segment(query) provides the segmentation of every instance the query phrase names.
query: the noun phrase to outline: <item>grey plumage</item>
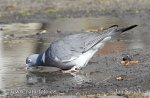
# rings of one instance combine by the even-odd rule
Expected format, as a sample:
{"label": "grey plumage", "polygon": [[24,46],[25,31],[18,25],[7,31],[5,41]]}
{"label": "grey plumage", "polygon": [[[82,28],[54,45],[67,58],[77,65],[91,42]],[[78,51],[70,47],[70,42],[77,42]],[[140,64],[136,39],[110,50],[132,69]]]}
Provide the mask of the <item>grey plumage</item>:
{"label": "grey plumage", "polygon": [[[120,28],[119,30],[117,25],[115,25],[102,32],[96,33],[91,32],[89,33],[81,33],[67,36],[61,39],[55,41],[51,43],[51,44],[47,50],[45,52],[35,56],[30,56],[26,59],[26,63],[27,63],[29,67],[32,66],[42,66],[57,67],[61,69],[70,69],[75,66],[77,66],[79,69],[85,66],[98,49],[102,47],[106,42],[115,37],[121,34],[121,33],[131,29],[137,26],[138,25],[134,25],[124,28]],[[33,62],[32,60],[34,60],[34,64]],[[36,63],[35,61],[36,58]],[[30,60],[32,61],[29,61]]]}

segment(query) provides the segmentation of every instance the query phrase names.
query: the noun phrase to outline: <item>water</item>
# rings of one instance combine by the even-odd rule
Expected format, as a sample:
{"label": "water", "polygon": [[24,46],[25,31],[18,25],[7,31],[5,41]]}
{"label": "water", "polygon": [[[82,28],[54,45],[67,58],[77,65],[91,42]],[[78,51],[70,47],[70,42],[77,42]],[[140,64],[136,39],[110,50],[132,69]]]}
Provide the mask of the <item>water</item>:
{"label": "water", "polygon": [[[49,73],[40,73],[36,72],[36,73],[27,72],[25,69],[25,61],[27,56],[34,53],[39,53],[43,51],[48,47],[50,42],[55,39],[56,39],[61,35],[66,33],[64,32],[78,32],[104,27],[108,27],[114,24],[118,24],[122,26],[124,26],[129,23],[131,22],[129,20],[127,23],[125,16],[124,20],[118,19],[120,18],[105,16],[107,17],[95,18],[84,18],[72,19],[74,18],[68,19],[60,19],[49,22],[51,23],[46,24],[45,29],[46,29],[50,32],[53,32],[53,34],[49,34],[46,38],[46,40],[41,40],[34,38],[26,38],[9,40],[9,38],[5,38],[4,40],[1,40],[0,54],[0,89],[6,89],[6,90],[10,89],[14,89],[18,90],[20,88],[24,88],[28,89],[35,88],[39,89],[40,88],[48,88],[48,87],[55,92],[55,89],[59,91],[61,89],[69,90],[67,89],[71,87],[72,87],[76,88],[81,85],[87,83],[87,85],[90,85],[91,81],[95,81],[94,83],[98,81],[103,81],[103,82],[108,79],[107,78],[112,76],[113,73],[108,72],[104,73],[107,69],[108,67],[101,66],[104,71],[103,71],[98,74],[91,76],[93,71],[98,71],[96,68],[100,66],[93,61],[94,65],[92,69],[91,69],[90,65],[85,68],[85,72],[81,74],[75,76],[62,74],[57,68],[47,68],[45,69],[49,71]],[[142,27],[142,25],[129,32],[131,33],[125,34],[126,35],[121,37],[121,41],[113,41],[109,43],[101,50],[98,53],[105,55],[109,55],[113,53],[115,50],[115,52],[119,52],[123,51],[127,49],[145,49],[150,48],[149,45],[150,38],[149,40],[148,26],[144,27],[145,31],[140,30]],[[35,29],[35,26],[31,28],[32,24],[31,26],[26,24],[18,24],[16,25],[20,28],[15,30],[13,24],[3,25],[4,31],[3,36],[7,37],[8,34],[15,34],[15,36],[27,34],[29,34],[31,31],[33,34],[37,32],[41,26],[39,22]],[[58,30],[61,31],[59,35]],[[17,31],[17,33],[13,32]],[[104,62],[106,61],[102,61],[102,63]],[[123,97],[119,97],[117,98],[121,98]],[[12,29],[13,26],[13,31]],[[97,58],[96,61],[97,63]],[[76,97],[79,98],[81,97]]]}

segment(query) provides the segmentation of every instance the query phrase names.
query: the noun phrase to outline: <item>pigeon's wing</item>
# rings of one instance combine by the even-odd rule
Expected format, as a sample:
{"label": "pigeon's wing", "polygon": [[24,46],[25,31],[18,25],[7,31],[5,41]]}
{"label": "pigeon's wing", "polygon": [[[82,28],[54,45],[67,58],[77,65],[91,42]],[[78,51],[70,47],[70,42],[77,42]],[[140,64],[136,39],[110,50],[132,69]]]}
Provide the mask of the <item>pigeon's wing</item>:
{"label": "pigeon's wing", "polygon": [[54,60],[64,62],[68,62],[73,60],[77,58],[86,51],[92,47],[96,44],[97,44],[97,42],[101,40],[104,37],[99,36],[101,35],[97,33],[79,33],[81,34],[76,34],[65,37],[64,38],[53,42],[48,49],[49,53],[48,51],[49,54]]}

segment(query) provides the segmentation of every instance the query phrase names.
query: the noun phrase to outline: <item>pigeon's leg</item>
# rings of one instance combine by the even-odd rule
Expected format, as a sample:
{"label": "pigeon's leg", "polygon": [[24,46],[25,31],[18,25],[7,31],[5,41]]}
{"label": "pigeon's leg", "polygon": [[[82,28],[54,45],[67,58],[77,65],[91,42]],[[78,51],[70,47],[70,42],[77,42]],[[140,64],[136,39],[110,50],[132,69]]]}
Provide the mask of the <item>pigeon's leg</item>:
{"label": "pigeon's leg", "polygon": [[69,74],[74,73],[79,73],[79,68],[78,68],[76,66],[72,67],[72,68],[68,70],[64,70],[61,72],[66,73],[71,73]]}

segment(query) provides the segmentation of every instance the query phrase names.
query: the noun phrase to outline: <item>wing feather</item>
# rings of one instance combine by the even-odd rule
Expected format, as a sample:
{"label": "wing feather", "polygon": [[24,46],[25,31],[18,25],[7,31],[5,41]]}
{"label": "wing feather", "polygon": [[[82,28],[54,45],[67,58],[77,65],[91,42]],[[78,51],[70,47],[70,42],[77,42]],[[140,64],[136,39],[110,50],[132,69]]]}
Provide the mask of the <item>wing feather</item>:
{"label": "wing feather", "polygon": [[95,33],[83,33],[81,34],[71,35],[62,39],[56,41],[51,44],[50,46],[51,50],[50,48],[51,57],[55,58],[54,59],[56,58],[62,61],[67,61],[67,62],[77,58],[79,56],[84,52],[94,45],[99,39],[97,38],[99,34]]}
{"label": "wing feather", "polygon": [[62,61],[66,61],[68,62],[79,57],[82,54],[86,52],[92,48],[100,42],[105,38],[109,36],[109,33],[115,30],[116,28],[117,27],[113,27],[111,28],[110,28],[102,32],[98,33],[92,33],[94,32],[87,33],[83,33],[71,35],[63,38],[59,40],[55,41],[51,44],[49,50],[50,48],[50,54],[53,59],[58,58],[56,59]]}

